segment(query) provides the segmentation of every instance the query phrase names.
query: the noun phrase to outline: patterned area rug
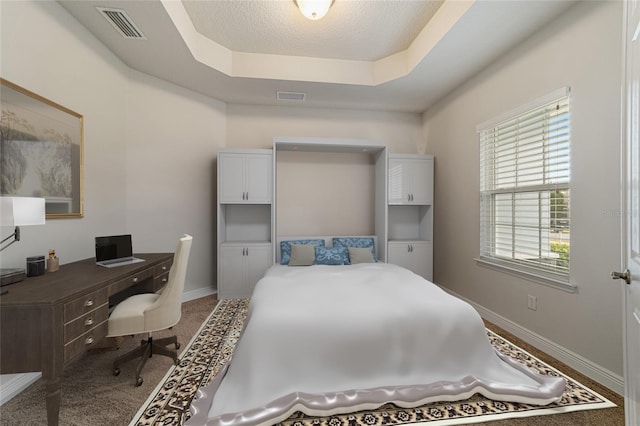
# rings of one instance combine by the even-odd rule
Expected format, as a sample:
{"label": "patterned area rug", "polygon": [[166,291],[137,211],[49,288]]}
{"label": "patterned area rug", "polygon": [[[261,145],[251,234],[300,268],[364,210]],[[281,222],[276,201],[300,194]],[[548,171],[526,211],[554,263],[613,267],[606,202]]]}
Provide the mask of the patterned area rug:
{"label": "patterned area rug", "polygon": [[[404,409],[388,404],[378,409],[322,418],[309,417],[297,412],[279,425],[286,426],[322,426],[393,425],[417,423],[428,423],[433,426],[471,423],[500,419],[562,413],[573,411],[612,407],[616,405],[496,334],[487,329],[487,335],[493,346],[503,353],[543,374],[564,377],[567,383],[566,391],[560,401],[544,407],[490,400],[480,395],[475,395],[470,399],[458,402],[434,403],[411,409]],[[209,383],[232,354],[236,343],[242,331],[248,304],[247,300],[230,299],[220,301],[181,355],[180,363],[170,370],[132,420],[129,426],[162,425],[183,425],[190,417],[189,408],[198,388]]]}

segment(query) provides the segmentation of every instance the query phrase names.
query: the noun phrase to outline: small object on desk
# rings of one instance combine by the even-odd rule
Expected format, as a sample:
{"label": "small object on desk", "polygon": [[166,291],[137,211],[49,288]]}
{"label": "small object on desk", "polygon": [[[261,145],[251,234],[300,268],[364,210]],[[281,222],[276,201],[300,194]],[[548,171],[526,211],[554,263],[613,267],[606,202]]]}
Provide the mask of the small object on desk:
{"label": "small object on desk", "polygon": [[0,271],[0,286],[3,286],[23,281],[25,277],[25,270],[18,268],[2,268]]}
{"label": "small object on desk", "polygon": [[27,258],[27,277],[38,276],[44,274],[45,267],[45,263],[44,256],[32,256]]}
{"label": "small object on desk", "polygon": [[47,271],[50,272],[54,272],[58,270],[59,268],[59,260],[56,256],[55,251],[54,249],[50,249],[49,252],[49,257],[47,260]]}

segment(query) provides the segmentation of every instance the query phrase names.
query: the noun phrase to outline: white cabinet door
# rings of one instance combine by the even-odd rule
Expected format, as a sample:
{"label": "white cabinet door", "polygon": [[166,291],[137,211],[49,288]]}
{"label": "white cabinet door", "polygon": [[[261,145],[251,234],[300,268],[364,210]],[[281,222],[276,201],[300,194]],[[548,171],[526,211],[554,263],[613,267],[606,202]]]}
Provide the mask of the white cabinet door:
{"label": "white cabinet door", "polygon": [[406,268],[432,282],[432,243],[428,241],[395,241],[388,243],[388,262]]}
{"label": "white cabinet door", "polygon": [[433,160],[428,158],[409,158],[406,156],[400,156],[397,158],[389,158],[389,167],[388,204],[431,204],[433,200]]}
{"label": "white cabinet door", "polygon": [[263,277],[266,271],[272,263],[272,257],[271,244],[255,243],[235,243],[231,244],[222,244],[220,248],[220,256],[218,292],[219,299],[236,298],[250,298],[256,283]]}
{"label": "white cabinet door", "polygon": [[408,269],[413,271],[412,258],[410,248],[410,244],[407,242],[389,242],[388,245],[387,259],[388,263],[391,263]]}
{"label": "white cabinet door", "polygon": [[421,159],[419,160],[409,160],[409,188],[411,203],[416,204],[432,204],[433,198],[433,160],[427,159]]}
{"label": "white cabinet door", "polygon": [[219,198],[221,203],[253,204],[262,203],[271,203],[272,195],[273,167],[271,154],[237,153],[220,153],[218,158],[220,171],[220,191]]}
{"label": "white cabinet door", "polygon": [[243,245],[221,245],[220,248],[219,280],[218,285],[218,298],[222,299],[233,298],[242,298],[244,291],[244,269],[245,259]]}
{"label": "white cabinet door", "polygon": [[220,169],[220,190],[219,199],[221,203],[240,203],[244,202],[245,185],[244,180],[244,169],[245,157],[241,154],[234,154],[220,153],[218,159],[218,166]]}
{"label": "white cabinet door", "polygon": [[410,201],[408,180],[409,176],[409,169],[408,171],[409,164],[406,159],[401,159],[389,158],[388,166],[389,170],[388,197],[388,204],[402,204]]}
{"label": "white cabinet door", "polygon": [[259,244],[257,245],[247,245],[246,265],[246,285],[245,289],[248,295],[247,297],[250,297],[256,284],[264,275],[266,271],[272,264],[272,250],[271,245]]}
{"label": "white cabinet door", "polygon": [[272,190],[273,164],[271,155],[261,155],[247,154],[245,165],[247,169],[246,176],[246,201],[253,203],[270,203],[272,198]]}
{"label": "white cabinet door", "polygon": [[432,242],[421,241],[417,242],[411,243],[411,256],[413,259],[413,266],[412,271],[421,276],[429,281],[433,281],[433,257]]}

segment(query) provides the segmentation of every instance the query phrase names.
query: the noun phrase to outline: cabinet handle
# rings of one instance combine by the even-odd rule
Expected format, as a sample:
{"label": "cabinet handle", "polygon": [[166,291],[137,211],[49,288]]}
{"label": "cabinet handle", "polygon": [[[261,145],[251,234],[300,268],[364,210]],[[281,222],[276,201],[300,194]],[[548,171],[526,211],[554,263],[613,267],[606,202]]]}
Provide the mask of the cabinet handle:
{"label": "cabinet handle", "polygon": [[84,307],[89,307],[93,306],[94,303],[92,299],[88,299],[89,300],[86,300],[84,305],[86,306]]}
{"label": "cabinet handle", "polygon": [[87,318],[84,323],[85,326],[89,326],[93,325],[94,322],[92,318]]}
{"label": "cabinet handle", "polygon": [[94,339],[91,335],[90,337],[86,338],[85,343],[86,345],[90,345],[94,343]]}
{"label": "cabinet handle", "polygon": [[137,278],[139,277],[133,277],[132,280],[133,283],[137,283],[139,279]]}
{"label": "cabinet handle", "polygon": [[167,266],[162,266],[162,270],[165,271],[167,270]]}
{"label": "cabinet handle", "polygon": [[411,196],[409,193],[407,196],[408,201],[407,199],[408,202],[411,201]]}
{"label": "cabinet handle", "polygon": [[249,200],[249,195],[247,190],[246,195],[246,200]]}
{"label": "cabinet handle", "polygon": [[248,248],[246,248],[246,254],[248,257],[249,250],[248,252]]}

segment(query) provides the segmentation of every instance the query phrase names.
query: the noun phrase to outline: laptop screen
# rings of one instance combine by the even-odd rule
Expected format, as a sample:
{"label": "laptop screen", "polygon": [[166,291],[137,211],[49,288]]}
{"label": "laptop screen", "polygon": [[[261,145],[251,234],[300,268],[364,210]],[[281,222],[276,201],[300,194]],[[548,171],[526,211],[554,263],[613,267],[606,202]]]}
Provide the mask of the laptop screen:
{"label": "laptop screen", "polygon": [[131,257],[132,255],[132,247],[131,234],[125,235],[95,237],[96,258],[96,262]]}

